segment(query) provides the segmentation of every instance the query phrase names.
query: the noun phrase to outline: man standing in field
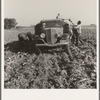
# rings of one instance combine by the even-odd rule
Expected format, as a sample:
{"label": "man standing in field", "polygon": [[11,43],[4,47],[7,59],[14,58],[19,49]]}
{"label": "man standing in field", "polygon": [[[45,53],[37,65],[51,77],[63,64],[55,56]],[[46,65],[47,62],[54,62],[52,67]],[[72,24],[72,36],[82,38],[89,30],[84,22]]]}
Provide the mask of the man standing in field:
{"label": "man standing in field", "polygon": [[74,30],[73,34],[74,32],[72,39],[72,40],[73,45],[75,41],[76,41],[75,45],[78,46],[79,42],[79,37],[81,33],[81,21],[78,21],[76,26],[74,26]]}

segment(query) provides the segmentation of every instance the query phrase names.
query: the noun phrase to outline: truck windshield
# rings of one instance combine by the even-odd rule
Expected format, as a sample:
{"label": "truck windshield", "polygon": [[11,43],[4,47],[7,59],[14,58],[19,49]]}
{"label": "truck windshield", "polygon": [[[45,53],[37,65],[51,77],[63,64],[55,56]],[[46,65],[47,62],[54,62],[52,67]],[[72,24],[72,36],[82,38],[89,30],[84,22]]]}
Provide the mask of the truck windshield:
{"label": "truck windshield", "polygon": [[61,21],[46,21],[48,22],[43,22],[43,27],[45,28],[58,27],[62,27],[62,25]]}

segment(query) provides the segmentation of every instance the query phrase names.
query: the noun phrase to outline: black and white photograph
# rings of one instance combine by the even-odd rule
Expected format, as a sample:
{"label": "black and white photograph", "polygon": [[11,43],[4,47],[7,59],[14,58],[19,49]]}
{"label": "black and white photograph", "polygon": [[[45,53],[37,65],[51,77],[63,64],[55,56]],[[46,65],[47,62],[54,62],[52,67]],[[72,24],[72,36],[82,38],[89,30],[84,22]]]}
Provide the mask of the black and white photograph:
{"label": "black and white photograph", "polygon": [[98,24],[97,21],[97,0],[4,0],[4,19],[3,17],[4,25],[4,63],[4,89],[97,89],[97,73],[98,69],[97,64],[97,34],[98,36],[97,29]]}

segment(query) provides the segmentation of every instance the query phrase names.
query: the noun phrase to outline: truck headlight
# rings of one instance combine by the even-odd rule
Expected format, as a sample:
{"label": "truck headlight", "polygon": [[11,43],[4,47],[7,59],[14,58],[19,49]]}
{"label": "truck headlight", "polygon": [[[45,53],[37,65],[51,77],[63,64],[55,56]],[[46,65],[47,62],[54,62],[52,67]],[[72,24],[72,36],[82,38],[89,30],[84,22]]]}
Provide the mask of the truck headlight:
{"label": "truck headlight", "polygon": [[43,33],[41,33],[40,37],[43,38],[45,38],[45,34]]}
{"label": "truck headlight", "polygon": [[60,36],[60,34],[56,34],[58,35],[59,38]]}

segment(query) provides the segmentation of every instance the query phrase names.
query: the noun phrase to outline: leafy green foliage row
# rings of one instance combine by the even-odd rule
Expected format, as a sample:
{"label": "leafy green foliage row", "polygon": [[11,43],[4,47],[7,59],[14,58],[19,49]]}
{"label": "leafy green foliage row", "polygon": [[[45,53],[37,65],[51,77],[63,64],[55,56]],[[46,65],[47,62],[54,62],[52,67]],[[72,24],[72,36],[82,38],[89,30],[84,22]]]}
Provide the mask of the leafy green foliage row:
{"label": "leafy green foliage row", "polygon": [[[76,47],[75,46],[73,50],[73,46],[70,47],[74,56],[74,60],[72,63],[69,58],[69,57],[65,52],[61,53],[47,54],[43,53],[45,54],[37,56],[35,54],[29,55],[31,54],[23,53],[19,52],[18,54],[12,54],[11,52],[7,53],[5,53],[5,68],[4,66],[5,74],[5,88],[17,88],[24,89],[37,88],[41,89],[48,88],[96,88],[96,54],[91,47],[91,52],[88,48],[88,44],[87,47],[85,45],[85,51],[86,52],[82,51]],[[9,58],[6,57],[10,54]]]}

